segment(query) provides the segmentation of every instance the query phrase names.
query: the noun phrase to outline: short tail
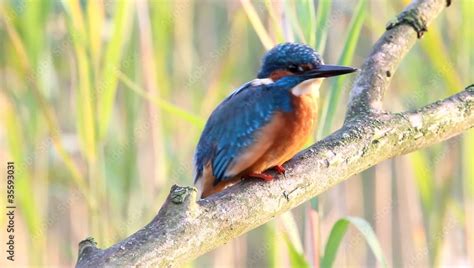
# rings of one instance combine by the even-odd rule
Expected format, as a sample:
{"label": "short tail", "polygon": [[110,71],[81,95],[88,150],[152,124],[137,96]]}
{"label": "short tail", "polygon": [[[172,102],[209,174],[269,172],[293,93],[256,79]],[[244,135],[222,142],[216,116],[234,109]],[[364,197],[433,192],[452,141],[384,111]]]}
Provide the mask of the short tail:
{"label": "short tail", "polygon": [[194,180],[194,185],[197,189],[197,194],[198,198],[201,198],[203,190],[203,168],[201,167],[197,167],[196,172],[196,174]]}
{"label": "short tail", "polygon": [[200,177],[196,176],[194,181],[194,185],[197,189],[197,195],[198,199],[204,198],[202,197],[203,191],[203,181],[202,174]]}
{"label": "short tail", "polygon": [[212,169],[209,163],[202,168],[203,169],[197,171],[194,184],[198,191],[198,198],[204,198],[212,194],[222,191],[226,187],[238,181],[238,177],[231,179],[227,179],[216,184],[215,182],[215,178],[212,172]]}

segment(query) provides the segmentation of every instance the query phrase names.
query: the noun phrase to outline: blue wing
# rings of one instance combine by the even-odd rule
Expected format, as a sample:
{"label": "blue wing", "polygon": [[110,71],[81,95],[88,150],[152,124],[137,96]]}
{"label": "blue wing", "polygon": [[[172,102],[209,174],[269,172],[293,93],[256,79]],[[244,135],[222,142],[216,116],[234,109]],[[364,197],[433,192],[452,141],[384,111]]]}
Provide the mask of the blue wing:
{"label": "blue wing", "polygon": [[271,121],[273,114],[277,111],[291,111],[291,99],[290,92],[281,88],[274,83],[262,83],[262,80],[255,80],[246,84],[229,95],[213,112],[208,120],[198,143],[195,156],[195,162],[197,171],[196,179],[202,175],[204,165],[210,161],[215,179],[214,185],[223,180],[227,179],[225,175],[227,170],[233,159],[237,157],[240,153],[253,144],[255,133],[264,126]]}

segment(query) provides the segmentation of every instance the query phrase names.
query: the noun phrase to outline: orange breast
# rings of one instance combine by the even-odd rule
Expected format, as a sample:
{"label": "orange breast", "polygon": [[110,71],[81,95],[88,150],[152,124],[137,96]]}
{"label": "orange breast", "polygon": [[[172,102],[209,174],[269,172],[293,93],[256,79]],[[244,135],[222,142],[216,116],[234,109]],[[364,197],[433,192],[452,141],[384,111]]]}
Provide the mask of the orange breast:
{"label": "orange breast", "polygon": [[293,96],[293,111],[289,113],[283,113],[281,117],[284,121],[281,128],[273,130],[278,133],[273,140],[272,144],[266,152],[262,155],[260,159],[253,164],[245,173],[260,173],[271,167],[282,164],[290,159],[301,150],[312,134],[316,125],[317,103],[317,98],[311,94],[306,94],[299,96]]}

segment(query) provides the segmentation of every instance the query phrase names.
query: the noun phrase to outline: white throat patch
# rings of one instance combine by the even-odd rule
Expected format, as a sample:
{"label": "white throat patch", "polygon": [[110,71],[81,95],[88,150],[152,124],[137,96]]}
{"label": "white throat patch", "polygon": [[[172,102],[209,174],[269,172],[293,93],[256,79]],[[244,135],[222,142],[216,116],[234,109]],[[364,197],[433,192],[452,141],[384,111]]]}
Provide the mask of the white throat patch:
{"label": "white throat patch", "polygon": [[296,96],[300,96],[305,95],[310,93],[313,94],[317,94],[319,93],[319,89],[322,82],[323,78],[313,78],[315,79],[310,79],[303,82],[292,88],[291,93]]}

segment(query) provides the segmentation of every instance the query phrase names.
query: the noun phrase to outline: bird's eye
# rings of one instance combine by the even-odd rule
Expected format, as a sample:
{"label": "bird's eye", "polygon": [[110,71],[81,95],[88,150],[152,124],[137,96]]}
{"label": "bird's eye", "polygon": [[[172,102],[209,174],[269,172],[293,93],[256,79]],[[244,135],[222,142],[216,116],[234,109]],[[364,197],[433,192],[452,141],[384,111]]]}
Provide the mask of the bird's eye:
{"label": "bird's eye", "polygon": [[298,69],[296,65],[290,64],[292,65],[289,65],[287,69],[291,72],[297,72],[297,68]]}
{"label": "bird's eye", "polygon": [[290,65],[289,65],[287,69],[291,72],[294,73],[299,73],[304,72],[304,68],[301,66],[296,65],[292,64]]}

